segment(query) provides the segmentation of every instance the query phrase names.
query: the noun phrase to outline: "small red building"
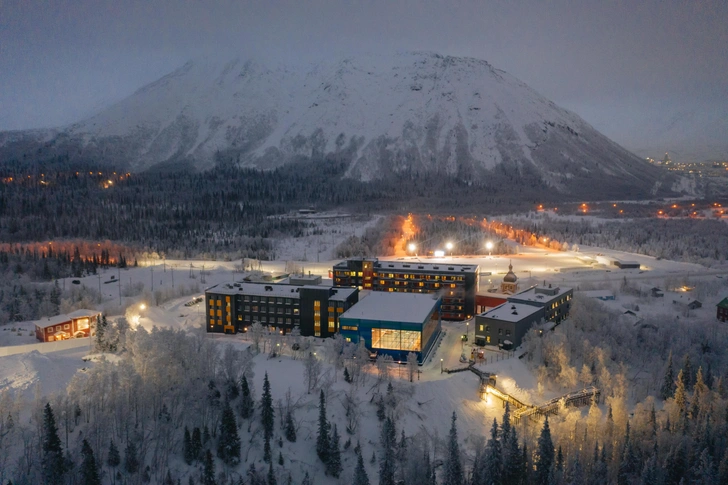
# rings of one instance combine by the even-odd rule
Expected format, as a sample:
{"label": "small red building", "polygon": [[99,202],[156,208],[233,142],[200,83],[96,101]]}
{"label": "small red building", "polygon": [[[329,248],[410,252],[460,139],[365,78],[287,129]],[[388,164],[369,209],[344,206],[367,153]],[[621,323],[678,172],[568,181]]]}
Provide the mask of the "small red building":
{"label": "small red building", "polygon": [[92,336],[92,330],[101,318],[101,313],[95,310],[91,310],[81,309],[65,315],[60,315],[36,321],[35,326],[36,338],[43,342],[49,342],[74,338],[80,338]]}
{"label": "small red building", "polygon": [[717,319],[723,322],[728,321],[728,297],[727,297],[717,304]]}

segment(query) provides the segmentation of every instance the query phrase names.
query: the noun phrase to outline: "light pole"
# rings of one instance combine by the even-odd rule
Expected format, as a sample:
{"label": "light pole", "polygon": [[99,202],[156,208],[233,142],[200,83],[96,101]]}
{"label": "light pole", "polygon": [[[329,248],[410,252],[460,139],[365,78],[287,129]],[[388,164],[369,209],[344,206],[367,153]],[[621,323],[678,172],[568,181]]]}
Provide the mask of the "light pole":
{"label": "light pole", "polygon": [[469,322],[466,322],[466,338],[469,338]]}
{"label": "light pole", "polygon": [[416,257],[417,255],[416,251],[417,247],[415,243],[409,243],[408,248],[409,252],[414,254]]}
{"label": "light pole", "polygon": [[443,372],[443,360],[442,358],[440,359],[441,365],[441,375]]}
{"label": "light pole", "polygon": [[446,248],[450,251],[451,257],[452,259],[453,253],[452,254],[453,247],[453,243],[451,242],[447,242],[446,244]]}
{"label": "light pole", "polygon": [[489,240],[486,244],[486,249],[487,249],[489,253],[488,256],[491,257],[491,252],[493,247],[493,243],[490,241]]}

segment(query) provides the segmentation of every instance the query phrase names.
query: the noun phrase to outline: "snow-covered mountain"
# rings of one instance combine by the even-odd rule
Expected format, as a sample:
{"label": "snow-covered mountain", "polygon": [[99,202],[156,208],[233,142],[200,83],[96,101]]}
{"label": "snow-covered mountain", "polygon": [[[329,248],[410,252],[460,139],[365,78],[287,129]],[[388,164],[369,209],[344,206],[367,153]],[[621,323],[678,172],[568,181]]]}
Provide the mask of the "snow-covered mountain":
{"label": "snow-covered mountain", "polygon": [[[440,172],[464,178],[484,179],[500,170],[519,174],[527,171],[561,192],[613,184],[631,193],[648,193],[664,174],[599,133],[577,115],[555,105],[517,79],[479,59],[442,56],[431,53],[409,52],[382,57],[364,56],[317,64],[302,70],[284,66],[271,67],[259,62],[236,59],[225,63],[195,61],[146,86],[124,100],[86,120],[54,132],[36,132],[32,137],[41,138],[58,153],[66,149],[90,159],[106,161],[140,171],[162,164],[166,167],[182,164],[205,170],[220,161],[267,169],[298,160],[333,158],[348,162],[348,176],[366,181],[396,173]],[[28,140],[29,134],[0,134],[0,145],[13,145],[8,141]]]}

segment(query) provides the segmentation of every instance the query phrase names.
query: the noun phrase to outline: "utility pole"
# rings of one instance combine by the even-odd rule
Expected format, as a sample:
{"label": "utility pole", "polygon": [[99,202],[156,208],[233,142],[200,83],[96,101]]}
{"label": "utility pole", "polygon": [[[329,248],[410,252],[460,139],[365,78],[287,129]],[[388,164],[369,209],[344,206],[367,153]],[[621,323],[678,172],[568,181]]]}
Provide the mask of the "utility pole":
{"label": "utility pole", "polygon": [[154,286],[153,281],[154,281],[153,274],[153,266],[150,266],[151,274],[151,289],[152,293],[154,290]]}
{"label": "utility pole", "polygon": [[122,285],[120,277],[120,266],[118,266],[118,278],[119,296],[119,303],[121,307],[122,301],[121,296],[122,298],[121,289],[121,285]]}
{"label": "utility pole", "polygon": [[173,289],[174,287],[174,269],[175,268],[171,267],[172,284]]}
{"label": "utility pole", "polygon": [[99,298],[101,298],[101,275],[97,275],[98,279],[98,284]]}

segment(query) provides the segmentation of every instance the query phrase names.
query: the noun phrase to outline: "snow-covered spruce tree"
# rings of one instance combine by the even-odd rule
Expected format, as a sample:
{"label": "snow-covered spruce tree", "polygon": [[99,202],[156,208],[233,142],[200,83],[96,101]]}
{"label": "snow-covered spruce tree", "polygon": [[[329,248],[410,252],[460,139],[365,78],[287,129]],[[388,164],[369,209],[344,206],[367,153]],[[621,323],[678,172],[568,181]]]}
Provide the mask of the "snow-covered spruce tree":
{"label": "snow-covered spruce tree", "polygon": [[325,465],[328,462],[329,454],[329,425],[326,414],[326,408],[325,395],[323,389],[320,392],[319,414],[318,425],[318,433],[316,447],[316,451],[319,458]]}
{"label": "snow-covered spruce tree", "polygon": [[485,475],[491,483],[501,483],[502,479],[502,469],[503,465],[502,458],[502,449],[498,434],[498,425],[496,420],[494,417],[490,438],[487,443],[485,451]]}
{"label": "snow-covered spruce tree", "polygon": [[203,466],[202,485],[217,485],[215,474],[215,466],[212,454],[209,449],[206,450],[203,462]]}
{"label": "snow-covered spruce tree", "polygon": [[670,351],[668,358],[667,366],[660,391],[660,396],[663,400],[667,400],[668,398],[673,396],[675,389],[675,377],[674,373],[673,364],[672,351]]}
{"label": "snow-covered spruce tree", "polygon": [[191,453],[193,461],[197,461],[201,460],[203,451],[202,435],[201,431],[199,427],[195,427],[192,432],[191,445]]}
{"label": "snow-covered spruce tree", "polygon": [[270,440],[272,436],[274,424],[274,411],[269,380],[268,380],[267,371],[264,378],[263,393],[261,400],[261,418],[264,434],[265,441],[264,458],[266,462],[271,462],[270,444]]}
{"label": "snow-covered spruce tree", "polygon": [[329,441],[329,455],[326,464],[326,472],[337,479],[341,475],[342,468],[340,446],[340,438],[338,433],[336,423],[333,426],[331,435]]}
{"label": "snow-covered spruce tree", "polygon": [[55,485],[63,483],[65,474],[68,468],[64,456],[61,441],[59,437],[54,414],[50,404],[46,403],[43,413],[42,448],[42,454],[41,463],[43,480],[46,485]]}
{"label": "snow-covered spruce tree", "polygon": [[451,428],[449,434],[447,449],[447,453],[444,472],[443,485],[462,485],[464,482],[464,475],[462,467],[458,441],[456,421],[457,417],[455,412],[453,412],[451,420]]}
{"label": "snow-covered spruce tree", "polygon": [[686,353],[682,369],[684,372],[684,380],[685,386],[688,391],[692,391],[695,377],[689,353],[688,355]]}
{"label": "snow-covered spruce tree", "polygon": [[101,485],[101,481],[97,462],[94,456],[93,450],[85,438],[82,443],[81,456],[82,454],[81,475],[81,480],[80,485]]}
{"label": "snow-covered spruce tree", "polygon": [[366,471],[361,453],[357,453],[357,464],[354,473],[353,485],[370,485],[369,479]]}
{"label": "snow-covered spruce tree", "polygon": [[189,430],[186,425],[184,429],[183,446],[183,457],[184,461],[187,465],[191,465],[195,458],[192,451],[192,443],[191,436]]}
{"label": "snow-covered spruce tree", "polygon": [[240,414],[243,419],[250,419],[254,412],[254,400],[252,396],[251,391],[247,379],[244,374],[241,379],[241,387]]}
{"label": "snow-covered spruce tree", "polygon": [[293,417],[292,410],[291,412],[290,408],[286,414],[285,425],[285,433],[286,439],[290,442],[296,442],[297,437],[296,434],[296,430],[295,423]]}
{"label": "snow-covered spruce tree", "polygon": [[140,465],[137,455],[137,451],[135,443],[131,440],[129,440],[125,448],[124,465],[124,469],[126,473],[132,475],[138,472]]}
{"label": "snow-covered spruce tree", "polygon": [[272,462],[270,463],[269,464],[269,468],[268,473],[266,479],[266,485],[277,485],[277,482],[273,468]]}
{"label": "snow-covered spruce tree", "polygon": [[112,469],[111,474],[115,484],[116,469],[121,463],[121,459],[120,454],[112,438],[110,441],[108,453],[107,458],[107,465]]}
{"label": "snow-covered spruce tree", "polygon": [[240,453],[241,445],[236,422],[235,417],[229,403],[226,400],[220,423],[217,452],[219,458],[226,464],[230,466],[234,466],[238,464],[240,460]]}
{"label": "snow-covered spruce tree", "polygon": [[555,459],[555,451],[551,436],[548,420],[548,416],[546,416],[542,430],[538,440],[535,462],[534,481],[535,485],[551,485],[553,478]]}

